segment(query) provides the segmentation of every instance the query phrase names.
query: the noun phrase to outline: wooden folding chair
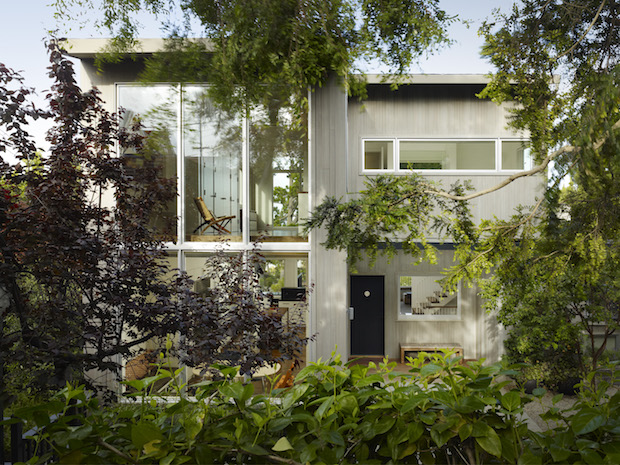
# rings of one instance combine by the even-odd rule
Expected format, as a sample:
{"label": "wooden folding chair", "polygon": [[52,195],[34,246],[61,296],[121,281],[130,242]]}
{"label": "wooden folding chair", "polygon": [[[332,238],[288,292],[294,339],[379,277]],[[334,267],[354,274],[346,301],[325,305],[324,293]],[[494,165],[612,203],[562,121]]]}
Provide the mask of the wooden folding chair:
{"label": "wooden folding chair", "polygon": [[230,231],[226,227],[231,220],[235,218],[235,216],[229,216],[215,217],[208,208],[201,197],[198,197],[194,199],[197,208],[203,220],[203,221],[193,232],[195,233],[200,230],[201,234],[210,227],[223,234],[230,234]]}

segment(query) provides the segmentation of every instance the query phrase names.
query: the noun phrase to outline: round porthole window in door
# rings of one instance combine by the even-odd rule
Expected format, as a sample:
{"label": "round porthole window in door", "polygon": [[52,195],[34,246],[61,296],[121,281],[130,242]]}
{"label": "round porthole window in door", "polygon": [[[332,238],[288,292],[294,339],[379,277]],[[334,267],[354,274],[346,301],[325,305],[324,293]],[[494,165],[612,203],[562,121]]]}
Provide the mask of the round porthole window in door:
{"label": "round porthole window in door", "polygon": [[364,293],[363,293],[366,298],[370,297],[371,293],[369,290],[365,290]]}

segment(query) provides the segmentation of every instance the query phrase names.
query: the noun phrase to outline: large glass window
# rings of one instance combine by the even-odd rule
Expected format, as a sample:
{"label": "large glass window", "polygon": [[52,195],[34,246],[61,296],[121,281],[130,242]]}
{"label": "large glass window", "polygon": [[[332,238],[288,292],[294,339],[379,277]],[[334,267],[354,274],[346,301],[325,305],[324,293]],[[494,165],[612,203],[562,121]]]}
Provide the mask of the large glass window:
{"label": "large glass window", "polygon": [[[206,86],[196,85],[183,86],[165,85],[118,85],[118,105],[125,109],[121,123],[127,127],[138,119],[143,126],[151,159],[163,168],[163,175],[167,177],[179,177],[180,202],[171,202],[166,211],[166,221],[174,224],[179,217],[181,241],[194,242],[212,242],[224,239],[234,242],[242,242],[245,238],[273,242],[308,242],[302,226],[308,216],[308,153],[306,124],[295,120],[288,109],[277,103],[254,111],[246,123],[241,117],[227,113],[212,102],[208,95]],[[145,153],[137,154],[127,150],[123,155],[144,159]],[[247,237],[242,229],[246,223],[249,227]],[[243,166],[249,167],[249,173],[244,173]],[[244,127],[249,128],[245,137]]]}
{"label": "large glass window", "polygon": [[[161,171],[161,175],[167,178],[172,178],[177,176],[178,133],[177,129],[179,98],[177,88],[168,85],[148,86],[119,86],[118,95],[118,101],[120,109],[120,125],[124,128],[129,128],[140,122],[142,132],[146,137],[143,149],[138,153],[135,148],[125,148],[120,155],[130,159],[130,165],[137,169],[146,164],[157,166]],[[160,231],[166,234],[176,235],[177,202],[173,200],[165,208],[164,212],[161,216],[152,219],[153,225]]]}
{"label": "large glass window", "polygon": [[398,161],[400,169],[450,170],[495,170],[495,141],[399,141],[399,156]]}
{"label": "large glass window", "polygon": [[241,241],[242,186],[242,125],[240,119],[220,110],[207,95],[205,86],[190,86],[184,88],[182,105],[184,168],[185,238],[191,241],[209,241],[225,236],[234,241]]}
{"label": "large glass window", "polygon": [[394,142],[390,140],[367,140],[363,142],[364,146],[364,170],[390,170],[394,169]]}
{"label": "large glass window", "polygon": [[253,111],[250,128],[250,232],[252,241],[261,237],[265,241],[305,241],[302,225],[308,214],[307,140],[305,127],[295,125],[288,110],[278,105]]}
{"label": "large glass window", "polygon": [[401,276],[399,279],[399,319],[458,319],[460,315],[458,292],[454,293],[448,293],[443,290],[438,282],[442,276]]}

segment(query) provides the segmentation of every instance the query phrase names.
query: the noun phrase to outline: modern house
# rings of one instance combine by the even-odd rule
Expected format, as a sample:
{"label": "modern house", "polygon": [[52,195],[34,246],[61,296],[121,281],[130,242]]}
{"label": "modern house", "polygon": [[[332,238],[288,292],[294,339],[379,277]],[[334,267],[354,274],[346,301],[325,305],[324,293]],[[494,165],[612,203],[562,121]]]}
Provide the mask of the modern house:
{"label": "modern house", "polygon": [[[363,103],[351,98],[336,81],[309,93],[308,132],[286,129],[287,113],[271,109],[256,112],[246,119],[226,115],[211,103],[204,91],[207,84],[135,84],[141,65],[140,60],[108,65],[100,72],[94,67],[94,56],[103,44],[102,40],[70,40],[69,54],[81,60],[82,87],[98,86],[111,112],[122,106],[124,125],[139,115],[147,133],[157,133],[157,157],[167,176],[177,176],[180,195],[168,211],[177,218],[175,240],[168,244],[170,263],[199,280],[206,257],[226,241],[227,251],[249,250],[256,239],[262,238],[261,249],[266,258],[266,285],[274,289],[274,304],[286,308],[296,297],[298,288],[310,289],[305,317],[307,335],[316,334],[316,340],[308,346],[307,359],[327,358],[336,349],[344,358],[355,355],[401,357],[401,345],[457,346],[466,359],[497,360],[502,353],[503,331],[492,316],[483,310],[476,288],[461,286],[455,294],[444,294],[436,282],[442,270],[454,262],[450,243],[439,244],[438,264],[415,264],[411,256],[399,253],[389,263],[381,257],[372,268],[367,262],[358,263],[356,274],[349,271],[344,253],[323,248],[324,231],[304,235],[302,225],[308,213],[328,195],[346,199],[363,189],[366,177],[387,173],[406,176],[415,171],[448,186],[456,180],[468,179],[477,190],[493,186],[512,174],[530,167],[527,136],[507,130],[508,106],[477,98],[488,79],[478,75],[415,75],[395,91],[378,76],[369,76],[368,97]],[[521,178],[501,190],[471,201],[475,219],[510,216],[518,205],[531,205],[542,192],[544,176]],[[147,55],[162,46],[161,41],[142,41],[140,53]]]}

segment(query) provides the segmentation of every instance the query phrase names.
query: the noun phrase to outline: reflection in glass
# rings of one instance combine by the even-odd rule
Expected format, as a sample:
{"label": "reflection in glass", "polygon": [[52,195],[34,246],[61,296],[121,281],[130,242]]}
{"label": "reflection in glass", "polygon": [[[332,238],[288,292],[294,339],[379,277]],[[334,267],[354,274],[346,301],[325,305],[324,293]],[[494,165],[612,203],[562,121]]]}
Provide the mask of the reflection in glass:
{"label": "reflection in glass", "polygon": [[[173,178],[177,176],[176,159],[177,151],[178,92],[175,87],[167,85],[149,86],[123,85],[118,87],[118,98],[120,110],[120,127],[129,128],[139,122],[145,139],[143,148],[139,154],[135,148],[126,148],[120,155],[130,159],[129,166],[138,169],[146,164],[158,167],[162,176],[166,178]],[[162,233],[176,235],[177,202],[173,199],[165,208],[165,212],[158,217],[152,219],[153,226]]]}
{"label": "reflection in glass", "polygon": [[308,211],[307,144],[306,123],[299,127],[295,124],[288,110],[276,104],[254,111],[251,116],[250,133],[250,203],[249,208],[250,232],[252,240],[262,236],[265,241],[307,241],[303,234],[303,223],[307,218]]}
{"label": "reflection in glass", "polygon": [[502,169],[507,170],[527,170],[532,168],[531,151],[527,141],[502,141]]}
{"label": "reflection in glass", "polygon": [[387,141],[369,140],[364,142],[364,169],[367,170],[389,170],[393,169],[393,141]]}
{"label": "reflection in glass", "polygon": [[443,277],[440,276],[401,276],[399,288],[399,307],[400,315],[413,316],[417,315],[422,316],[454,316],[458,315],[458,293],[451,294],[443,291],[438,281]]}
{"label": "reflection in glass", "polygon": [[184,200],[185,204],[185,232],[187,240],[198,241],[208,241],[227,235],[230,240],[241,241],[242,155],[242,133],[240,120],[216,107],[207,95],[207,88],[203,86],[189,86],[184,88],[183,99],[183,141],[185,180]]}
{"label": "reflection in glass", "polygon": [[401,141],[399,145],[399,169],[450,170],[486,170],[495,169],[495,141]]}

